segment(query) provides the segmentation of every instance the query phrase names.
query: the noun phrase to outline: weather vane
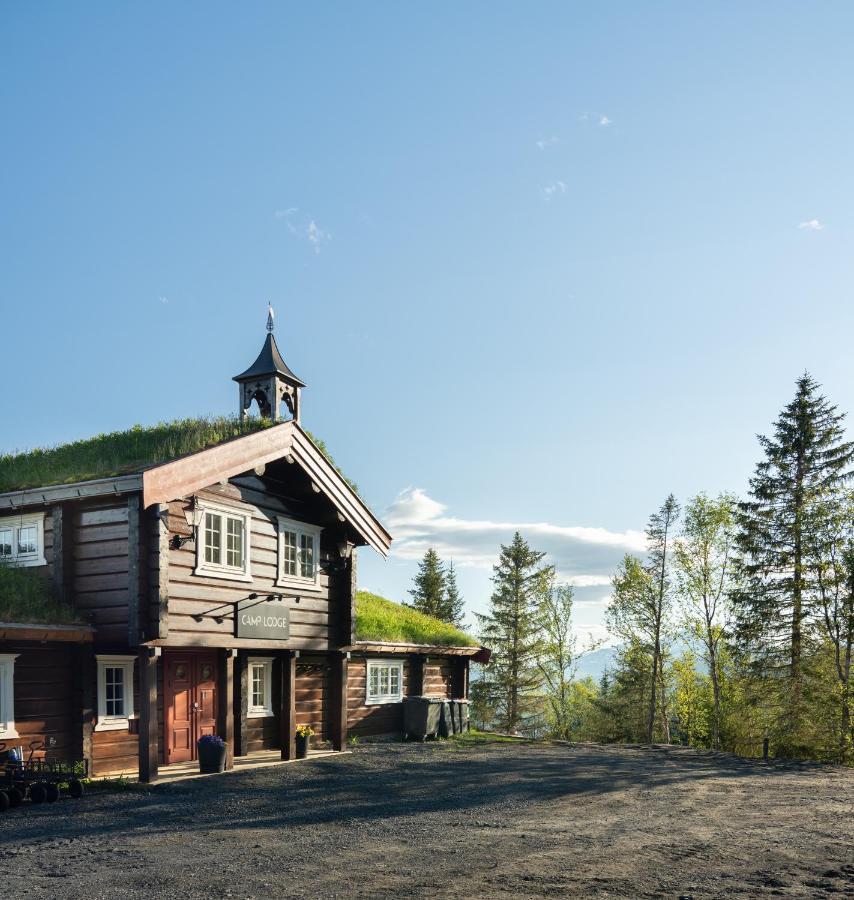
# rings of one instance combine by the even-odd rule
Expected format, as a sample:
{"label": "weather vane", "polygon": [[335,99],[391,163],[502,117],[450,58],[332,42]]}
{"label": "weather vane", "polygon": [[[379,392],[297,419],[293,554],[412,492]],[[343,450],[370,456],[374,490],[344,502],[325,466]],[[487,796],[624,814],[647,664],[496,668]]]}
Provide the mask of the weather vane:
{"label": "weather vane", "polygon": [[268,302],[268,314],[266,326],[266,330],[271,333],[274,331],[274,312],[272,306]]}

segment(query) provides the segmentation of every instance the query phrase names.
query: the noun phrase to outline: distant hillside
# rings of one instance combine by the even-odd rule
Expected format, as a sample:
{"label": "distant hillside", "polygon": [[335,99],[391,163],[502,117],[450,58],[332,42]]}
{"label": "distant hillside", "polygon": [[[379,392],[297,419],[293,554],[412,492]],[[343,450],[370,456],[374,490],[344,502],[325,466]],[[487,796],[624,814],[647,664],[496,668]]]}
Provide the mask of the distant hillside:
{"label": "distant hillside", "polygon": [[580,679],[591,677],[598,682],[606,668],[614,668],[618,651],[616,647],[606,647],[584,654],[579,660],[576,677]]}

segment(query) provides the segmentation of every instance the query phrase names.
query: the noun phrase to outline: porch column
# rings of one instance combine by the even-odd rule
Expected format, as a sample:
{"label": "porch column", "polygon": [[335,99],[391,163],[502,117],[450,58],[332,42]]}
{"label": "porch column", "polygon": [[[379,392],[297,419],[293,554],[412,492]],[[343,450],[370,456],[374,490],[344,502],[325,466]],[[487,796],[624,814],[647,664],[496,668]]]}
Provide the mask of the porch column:
{"label": "porch column", "polygon": [[295,733],[296,721],[295,698],[296,660],[300,651],[289,650],[283,652],[281,659],[281,690],[280,735],[281,757],[284,760],[293,760],[296,755]]}
{"label": "porch column", "polygon": [[248,657],[245,652],[238,655],[235,661],[235,695],[234,702],[235,734],[235,756],[245,756],[248,752],[247,739],[248,698],[249,694],[248,671]]}
{"label": "porch column", "polygon": [[331,738],[334,750],[339,751],[343,750],[346,744],[348,729],[348,713],[347,706],[349,666],[350,652],[340,652],[332,655],[331,663],[332,689],[332,702],[333,702],[331,727],[332,731]]}
{"label": "porch column", "polygon": [[157,670],[160,648],[141,647],[138,655],[140,695],[140,715],[138,745],[139,763],[139,781],[149,782],[157,778],[159,761],[157,707]]}
{"label": "porch column", "polygon": [[460,699],[467,699],[468,695],[468,682],[469,660],[467,657],[456,657],[453,661],[453,670],[452,693],[453,698]]}
{"label": "porch column", "polygon": [[93,736],[96,711],[96,664],[93,644],[85,643],[78,646],[76,653],[76,674],[78,681],[78,694],[80,702],[80,758],[88,760],[90,778],[94,773],[93,744]]}
{"label": "porch column", "polygon": [[233,703],[234,679],[234,658],[237,651],[233,649],[219,650],[217,696],[218,700],[217,721],[217,730],[226,743],[226,770],[233,770],[235,749],[234,744],[234,726]]}

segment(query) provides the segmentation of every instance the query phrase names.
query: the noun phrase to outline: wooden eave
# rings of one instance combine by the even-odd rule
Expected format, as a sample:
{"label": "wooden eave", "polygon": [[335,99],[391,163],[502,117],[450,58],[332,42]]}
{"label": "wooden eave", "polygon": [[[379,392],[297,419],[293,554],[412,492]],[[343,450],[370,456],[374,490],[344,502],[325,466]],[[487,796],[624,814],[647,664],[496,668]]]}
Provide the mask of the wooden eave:
{"label": "wooden eave", "polygon": [[486,662],[491,654],[487,648],[472,646],[463,647],[419,644],[396,642],[356,641],[342,650],[353,653],[380,654],[415,654],[431,656],[451,656],[474,657],[486,655]]}
{"label": "wooden eave", "polygon": [[11,641],[19,640],[24,641],[51,642],[92,642],[95,632],[94,627],[85,625],[72,625],[29,623],[12,623],[0,622],[0,640]]}
{"label": "wooden eave", "polygon": [[29,488],[0,494],[0,509],[14,509],[37,505],[43,505],[98,496],[124,494],[139,491],[143,483],[143,477],[140,473],[58,485]]}
{"label": "wooden eave", "polygon": [[391,545],[391,536],[369,509],[295,422],[289,421],[147,469],[142,475],[143,504],[145,508],[187,496],[204,488],[288,456],[304,470],[318,490],[328,498],[340,514],[368,544],[385,557]]}

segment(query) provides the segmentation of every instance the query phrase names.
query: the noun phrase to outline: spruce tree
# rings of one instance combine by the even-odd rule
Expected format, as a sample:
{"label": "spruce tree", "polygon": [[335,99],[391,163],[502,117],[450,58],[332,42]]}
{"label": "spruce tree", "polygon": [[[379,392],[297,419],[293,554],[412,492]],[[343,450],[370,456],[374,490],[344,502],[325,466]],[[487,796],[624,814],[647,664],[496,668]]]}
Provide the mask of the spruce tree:
{"label": "spruce tree", "polygon": [[434,548],[429,548],[419,564],[418,572],[414,579],[415,587],[408,592],[413,598],[412,606],[419,611],[426,614],[441,619],[445,608],[446,577],[443,564]]}
{"label": "spruce tree", "polygon": [[441,619],[457,627],[462,627],[464,616],[464,602],[457,585],[455,568],[452,560],[448,565],[445,580],[445,595]]}
{"label": "spruce tree", "polygon": [[530,723],[540,707],[542,679],[537,663],[541,648],[541,637],[538,611],[540,599],[553,572],[552,567],[540,565],[546,554],[532,550],[517,531],[510,545],[501,545],[498,565],[494,566],[493,585],[489,614],[477,614],[482,642],[493,649],[492,661],[484,672],[482,690],[495,710],[496,722],[503,731],[514,732]]}
{"label": "spruce tree", "polygon": [[843,417],[819,392],[819,385],[806,373],[797,381],[795,396],[775,421],[773,437],[758,437],[764,454],[750,482],[749,498],[739,506],[739,534],[740,566],[745,586],[734,595],[738,638],[753,673],[761,678],[767,691],[775,687],[778,713],[776,741],[780,749],[797,753],[803,749],[803,731],[807,718],[803,700],[805,630],[811,626],[808,614],[816,590],[809,559],[810,536],[823,530],[826,511],[834,506],[851,474],[854,444],[844,440]]}

